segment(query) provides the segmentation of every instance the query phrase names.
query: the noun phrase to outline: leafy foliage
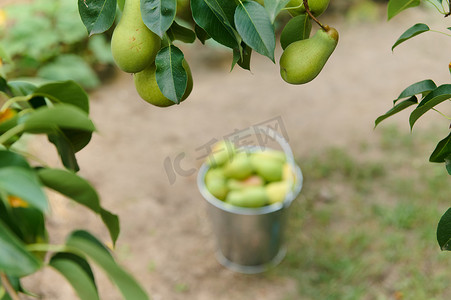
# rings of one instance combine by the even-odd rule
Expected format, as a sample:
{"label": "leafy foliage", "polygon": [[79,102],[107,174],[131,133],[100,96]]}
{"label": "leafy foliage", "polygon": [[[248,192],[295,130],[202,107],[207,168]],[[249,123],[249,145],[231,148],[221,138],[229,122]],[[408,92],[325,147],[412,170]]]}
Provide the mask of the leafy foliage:
{"label": "leafy foliage", "polygon": [[[91,261],[97,264],[111,279],[126,299],[148,299],[146,293],[136,281],[116,263],[106,246],[96,238],[86,231],[73,231],[64,245],[50,245],[45,222],[49,209],[49,203],[44,188],[50,188],[76,203],[82,205],[100,216],[109,232],[114,246],[119,234],[119,220],[117,216],[101,206],[99,196],[91,184],[77,174],[78,168],[75,154],[88,144],[95,127],[89,116],[89,100],[87,94],[79,85],[72,81],[51,82],[40,86],[36,86],[23,82],[9,82],[1,76],[0,97],[2,101],[0,111],[0,219],[0,261],[1,291],[7,290],[7,294],[0,299],[14,298],[15,294],[24,292],[20,284],[21,278],[36,272],[47,266],[54,268],[67,279],[81,299],[99,299],[95,279],[90,266]],[[24,154],[16,152],[15,145],[24,133],[31,134],[45,134],[58,150],[65,169],[52,168],[44,163],[34,164],[29,163]],[[12,287],[14,291],[6,289],[7,285]]]}
{"label": "leafy foliage", "polygon": [[188,76],[182,64],[184,57],[183,52],[174,45],[162,48],[158,53],[155,61],[156,67],[156,73],[157,83],[159,83],[159,87],[163,94],[167,95],[167,98],[176,103],[180,102],[187,86]]}
{"label": "leafy foliage", "polygon": [[[203,43],[210,38],[231,50],[231,70],[236,64],[244,69],[250,70],[250,59],[253,51],[265,56],[275,63],[276,35],[274,25],[277,17],[289,2],[288,0],[260,1],[247,0],[227,1],[199,0],[170,0],[166,1],[156,0],[140,0],[140,9],[142,19],[147,28],[157,35],[163,40],[161,48],[156,60],[157,70],[156,80],[164,96],[175,103],[179,103],[184,90],[171,83],[179,82],[181,87],[186,86],[186,75],[181,66],[179,57],[183,57],[182,50],[172,44],[176,41],[180,41],[191,44],[196,38]],[[103,30],[93,31],[91,26],[100,20],[112,20],[111,12],[117,8],[115,1],[96,0],[86,1],[79,0],[80,15],[89,33],[99,33]],[[308,38],[311,30],[311,19],[304,13],[302,21],[304,28],[301,38]],[[105,21],[98,27],[106,31],[110,22]],[[174,53],[178,53],[174,64],[168,61]],[[164,76],[158,65],[165,66]],[[295,38],[284,44],[301,39]],[[123,5],[123,0],[119,5],[119,10]],[[173,49],[179,49],[174,52]]]}
{"label": "leafy foliage", "polygon": [[[446,126],[450,129],[449,122],[451,118],[446,116],[436,108],[440,104],[446,102],[448,105],[451,98],[451,84],[443,84],[437,87],[435,83],[430,78],[413,84],[405,89],[394,102],[394,106],[383,115],[377,118],[375,122],[375,126],[387,118],[411,106],[416,105],[409,118],[409,123],[412,130],[414,125],[423,115],[431,110],[435,111],[446,118]],[[429,158],[429,162],[444,163],[448,174],[451,175],[451,133],[446,137],[438,142],[435,149]],[[450,209],[443,216],[438,224],[437,233],[437,240],[442,250],[451,250],[449,243],[451,236]],[[388,18],[390,19],[404,10],[413,7],[420,5],[420,0],[390,0],[388,6]],[[428,25],[421,23],[417,23],[405,31],[398,39],[392,47],[392,50],[400,44],[418,35],[431,30]],[[437,8],[438,12],[448,17],[451,13],[451,5],[449,1],[435,0],[430,2]],[[444,3],[449,6],[445,8]],[[451,64],[446,67],[450,68]]]}
{"label": "leafy foliage", "polygon": [[[85,88],[92,89],[101,84],[97,70],[102,70],[113,62],[109,47],[107,35],[99,35],[89,40],[87,32],[78,14],[76,1],[70,0],[49,1],[45,0],[37,0],[29,3],[20,3],[7,5],[4,9],[5,18],[4,23],[0,25],[0,49],[0,57],[6,63],[3,67],[3,75],[8,74],[8,78],[27,77],[38,77],[47,80],[74,80]],[[98,25],[101,20],[97,20],[94,24],[88,24],[91,32],[105,31]],[[116,11],[115,9],[111,12],[113,22]],[[105,26],[112,26],[112,22]],[[84,1],[80,1],[84,7]]]}

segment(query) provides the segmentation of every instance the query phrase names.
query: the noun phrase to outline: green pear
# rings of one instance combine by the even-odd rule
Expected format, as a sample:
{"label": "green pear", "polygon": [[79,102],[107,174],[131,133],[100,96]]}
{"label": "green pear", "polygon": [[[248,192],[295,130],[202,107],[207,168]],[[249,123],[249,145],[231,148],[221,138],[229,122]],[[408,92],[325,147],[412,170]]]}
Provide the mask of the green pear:
{"label": "green pear", "polygon": [[[142,99],[153,105],[160,107],[166,107],[176,104],[164,96],[158,86],[155,75],[156,67],[154,63],[153,63],[142,71],[134,74],[133,76],[136,90]],[[184,94],[181,100],[181,102],[187,98],[191,92],[193,87],[193,80],[191,72],[188,63],[183,59],[183,66],[188,75],[187,86]]]}
{"label": "green pear", "polygon": [[313,37],[291,43],[284,51],[280,59],[280,74],[284,81],[291,84],[303,84],[311,81],[318,75],[333,52],[337,45],[339,36],[337,30],[331,27],[325,26],[327,30],[321,29],[318,30]]}
{"label": "green pear", "polygon": [[233,158],[224,166],[224,173],[227,177],[236,179],[241,180],[246,178],[250,176],[253,172],[253,168],[250,161],[248,154],[244,152],[240,152],[235,154]]}
{"label": "green pear", "polygon": [[280,181],[276,182],[273,182],[269,183],[265,186],[266,192],[268,196],[269,202],[269,204],[271,204],[284,201],[286,196],[289,189],[289,183],[285,181]]}
{"label": "green pear", "polygon": [[296,16],[290,19],[283,28],[283,29],[280,35],[280,43],[283,50],[290,44],[297,41],[309,38],[311,31],[312,27],[312,23],[309,16],[305,14],[301,14],[303,15]]}
{"label": "green pear", "polygon": [[231,160],[235,153],[235,149],[234,145],[230,142],[225,140],[222,140],[213,145],[212,151],[207,158],[206,162],[209,166],[214,167],[222,166],[228,162],[230,160]]}
{"label": "green pear", "polygon": [[225,202],[235,206],[255,208],[264,206],[268,204],[269,199],[265,189],[262,185],[258,187],[251,187],[241,190],[230,191],[227,195]]}
{"label": "green pear", "polygon": [[223,168],[219,168],[219,167],[217,168],[210,168],[207,172],[205,176],[205,182],[217,179],[226,180],[226,177],[225,177]]}
{"label": "green pear", "polygon": [[270,157],[265,157],[257,153],[253,153],[250,158],[251,164],[256,173],[264,179],[269,182],[275,181],[279,181],[282,179],[283,167],[283,162],[277,159]]}
{"label": "green pear", "polygon": [[188,0],[177,0],[176,16],[187,22],[192,23],[193,21],[190,5],[190,1]]}
{"label": "green pear", "polygon": [[247,178],[243,180],[239,180],[232,178],[228,180],[227,185],[230,190],[240,190],[248,187],[257,186],[262,186],[264,185],[264,181],[260,176],[256,175],[252,175]]}
{"label": "green pear", "polygon": [[296,177],[292,167],[289,163],[285,163],[283,166],[282,176],[282,180],[288,182],[292,184],[294,184]]}
{"label": "green pear", "polygon": [[228,192],[227,184],[225,179],[217,178],[213,178],[205,182],[207,190],[215,197],[219,199],[220,200],[225,200],[226,197]]}
{"label": "green pear", "polygon": [[257,151],[252,153],[252,156],[255,157],[261,157],[261,159],[274,159],[284,163],[286,162],[286,157],[284,152],[282,151],[270,149],[266,149],[268,150],[261,151]]}
{"label": "green pear", "polygon": [[136,73],[141,71],[154,62],[156,55],[159,50],[161,45],[161,41],[160,37],[147,28],[142,19],[140,8],[140,0],[127,0],[125,3],[123,13],[121,18],[113,33],[111,40],[111,49],[114,60],[118,67],[125,72],[132,73]]}
{"label": "green pear", "polygon": [[[308,3],[309,9],[315,17],[317,17],[321,15],[327,8],[329,4],[330,0],[308,0]],[[302,14],[306,12],[303,2],[303,0],[290,0],[286,7],[288,11],[292,16],[296,16]]]}

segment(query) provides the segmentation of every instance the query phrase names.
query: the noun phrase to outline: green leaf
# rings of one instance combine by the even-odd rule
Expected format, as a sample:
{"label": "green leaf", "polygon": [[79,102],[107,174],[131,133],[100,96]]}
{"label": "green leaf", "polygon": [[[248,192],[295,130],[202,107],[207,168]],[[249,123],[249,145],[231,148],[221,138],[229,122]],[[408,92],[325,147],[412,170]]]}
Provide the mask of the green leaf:
{"label": "green leaf", "polygon": [[85,112],[79,108],[69,104],[59,104],[52,107],[41,107],[23,116],[19,122],[25,126],[25,131],[33,133],[53,133],[56,128],[81,130],[91,132],[95,131],[94,125]]}
{"label": "green leaf", "polygon": [[75,154],[75,150],[70,140],[66,137],[62,131],[56,131],[53,133],[48,133],[48,139],[51,143],[55,145],[62,162],[65,167],[76,172],[80,171],[79,170],[79,166]]}
{"label": "green leaf", "polygon": [[169,28],[174,20],[176,14],[176,10],[177,0],[140,0],[141,13],[144,24],[153,32],[162,38],[164,34]]}
{"label": "green leaf", "polygon": [[389,20],[404,10],[408,8],[415,7],[419,5],[420,5],[420,0],[390,0],[387,7],[387,12],[388,20]]}
{"label": "green leaf", "polygon": [[235,13],[235,25],[238,32],[241,36],[244,42],[257,52],[268,57],[274,62],[275,38],[274,28],[265,9],[257,3],[252,1],[248,2],[246,1],[237,6]]}
{"label": "green leaf", "polygon": [[451,156],[450,156],[446,158],[445,159],[445,163],[446,169],[449,175],[451,175]]}
{"label": "green leaf", "polygon": [[210,37],[206,31],[196,24],[195,25],[195,33],[197,37],[202,44],[205,44],[206,40],[208,40]]}
{"label": "green leaf", "polygon": [[72,286],[81,300],[100,300],[92,271],[87,261],[80,257],[70,253],[57,253],[50,259],[49,265],[62,274]]}
{"label": "green leaf", "polygon": [[5,167],[0,169],[0,190],[10,195],[16,196],[22,199],[32,206],[43,212],[48,211],[49,207],[47,199],[38,178],[33,169],[27,169],[15,166]]}
{"label": "green leaf", "polygon": [[[12,117],[9,118],[0,122],[0,135],[1,135],[13,128],[16,127],[19,119],[19,116],[16,112],[15,114],[13,113]],[[12,137],[3,143],[3,145],[9,144],[12,143],[18,139],[16,139],[17,135],[16,137]]]}
{"label": "green leaf", "polygon": [[[13,63],[13,62],[10,56],[4,49],[3,45],[1,43],[0,46],[0,62],[5,63],[3,62],[9,63]],[[1,69],[1,64],[0,67]]]}
{"label": "green leaf", "polygon": [[[198,26],[207,32],[209,36],[219,43],[230,48],[237,48],[240,42],[233,26],[233,11],[235,7],[234,1],[199,0],[192,0],[190,1],[193,18]],[[232,11],[232,15],[230,17],[230,11]]]}
{"label": "green leaf", "polygon": [[187,85],[188,75],[182,64],[184,59],[184,55],[182,51],[174,45],[170,45],[159,50],[157,54],[155,62],[156,68],[156,80],[159,88],[165,97],[177,104],[180,103],[181,99],[185,92]]}
{"label": "green leaf", "polygon": [[427,93],[437,88],[436,84],[431,80],[429,78],[428,80],[424,80],[413,84],[408,87],[401,92],[397,99],[393,100],[395,105],[397,101],[401,99],[410,97],[415,95]]}
{"label": "green leaf", "polygon": [[411,129],[417,120],[425,113],[440,103],[447,100],[451,97],[451,84],[444,84],[429,93],[420,103],[417,107],[411,114],[409,118],[409,121]]}
{"label": "green leaf", "polygon": [[412,96],[412,97],[397,104],[391,109],[383,115],[377,118],[375,122],[375,127],[381,122],[387,118],[405,109],[410,106],[418,103],[416,96]]}
{"label": "green leaf", "polygon": [[10,88],[9,87],[7,82],[6,79],[0,76],[0,91],[7,94],[7,95],[12,96],[13,96]]}
{"label": "green leaf", "polygon": [[90,183],[73,172],[61,169],[42,168],[38,171],[38,175],[42,183],[46,186],[56,191],[82,205],[90,209],[96,213],[100,213],[100,204],[97,192],[95,190]]}
{"label": "green leaf", "polygon": [[13,215],[11,213],[11,207],[10,205],[6,205],[7,201],[0,199],[0,220],[4,222],[5,226],[8,227],[11,232],[19,239],[23,242],[24,242],[24,236],[22,228],[18,226],[17,221]]}
{"label": "green leaf", "polygon": [[168,35],[171,40],[178,40],[187,43],[193,43],[196,39],[196,33],[192,31],[192,30],[180,25],[175,21],[174,21],[171,26],[167,32]]}
{"label": "green leaf", "polygon": [[64,166],[67,168],[76,172],[80,170],[75,156],[75,153],[79,151],[85,147],[90,141],[92,136],[91,132],[76,130],[66,129],[64,130],[58,130],[52,133],[48,133],[48,138],[50,142],[54,144],[57,149]]}
{"label": "green leaf", "polygon": [[61,82],[58,82],[46,84],[39,87],[35,90],[32,95],[33,97],[37,96],[46,97],[54,103],[62,103],[71,104],[78,107],[87,113],[89,113],[89,101],[87,93],[74,81],[65,81]]}
{"label": "green leaf", "polygon": [[30,207],[19,207],[12,209],[12,214],[18,226],[21,230],[23,235],[23,240],[26,244],[48,242],[48,234],[46,229],[45,218],[44,214],[40,211],[34,208]]}
{"label": "green leaf", "polygon": [[407,40],[422,33],[429,31],[431,29],[425,24],[421,23],[417,23],[405,31],[398,39],[392,47],[392,51],[393,51],[395,47]]}
{"label": "green leaf", "polygon": [[74,148],[74,151],[77,152],[84,148],[90,141],[93,133],[89,132],[76,130],[65,129],[67,130],[63,130],[64,135],[66,136],[71,143]]}
{"label": "green leaf", "polygon": [[250,63],[252,51],[252,49],[244,43],[242,43],[242,47],[239,48],[241,49],[233,49],[233,58],[231,70],[232,68],[232,71],[236,63],[237,64],[244,69],[249,70],[250,70]]}
{"label": "green leaf", "polygon": [[117,216],[109,212],[101,207],[99,198],[96,191],[89,182],[76,174],[70,171],[59,169],[43,168],[38,171],[38,175],[42,183],[49,188],[54,190],[82,205],[88,208],[101,216],[104,223],[108,229],[114,245],[118,237],[119,231],[119,220]]}
{"label": "green leaf", "polygon": [[23,168],[30,169],[30,166],[25,158],[21,155],[11,151],[5,150],[0,150],[0,168],[11,166],[21,167]]}
{"label": "green leaf", "polygon": [[78,0],[78,7],[80,16],[90,36],[91,35],[101,33],[109,29],[112,25],[114,21],[116,13],[117,0]]}
{"label": "green leaf", "polygon": [[290,44],[297,41],[309,38],[311,31],[312,27],[312,23],[310,17],[306,14],[302,14],[297,16],[290,19],[283,29],[280,36],[280,42],[283,50]]}
{"label": "green leaf", "polygon": [[60,54],[55,59],[39,68],[37,76],[45,79],[51,81],[71,80],[75,81],[84,87],[84,88],[91,89],[95,88],[100,85],[100,80],[95,72],[85,59],[78,55],[74,54]]}
{"label": "green leaf", "polygon": [[100,211],[100,215],[102,219],[102,220],[107,227],[111,238],[113,243],[114,246],[118,238],[120,231],[120,226],[119,217],[116,215],[108,211],[101,207]]}
{"label": "green leaf", "polygon": [[23,126],[25,132],[36,133],[44,133],[48,134],[49,141],[55,145],[63,162],[66,167],[75,171],[79,170],[77,162],[75,157],[75,153],[80,150],[89,143],[92,133],[95,129],[93,124],[86,112],[77,107],[70,104],[58,104],[52,107],[43,106],[23,116],[19,121],[19,126]]}
{"label": "green leaf", "polygon": [[265,3],[265,7],[268,12],[271,22],[273,24],[277,16],[280,12],[286,5],[291,0],[266,0]]}
{"label": "green leaf", "polygon": [[451,249],[451,208],[449,208],[441,218],[438,224],[437,229],[437,240],[440,247],[442,251],[446,250],[450,251]]}
{"label": "green leaf", "polygon": [[76,231],[69,237],[66,244],[71,248],[73,248],[76,252],[81,253],[93,261],[101,268],[102,268],[111,280],[120,290],[125,300],[148,300],[149,298],[144,290],[132,276],[125,271],[116,263],[111,255],[106,248],[94,237],[89,233],[85,231]]}
{"label": "green leaf", "polygon": [[6,201],[0,201],[0,218],[19,239],[27,244],[47,242],[48,236],[45,224],[45,218],[43,213],[37,209],[32,207],[24,207],[17,205],[13,202],[9,202],[8,208],[5,204]]}
{"label": "green leaf", "polygon": [[445,162],[445,160],[451,156],[451,132],[449,135],[438,143],[435,149],[431,155],[429,159],[430,162],[434,162],[439,163]]}
{"label": "green leaf", "polygon": [[5,225],[1,219],[0,221],[0,271],[12,276],[22,277],[33,273],[41,268],[42,264],[37,258],[25,249],[25,245],[18,239],[11,232]]}
{"label": "green leaf", "polygon": [[28,82],[18,81],[8,81],[8,86],[11,90],[13,95],[16,96],[25,96],[33,93],[33,92],[37,87],[34,85]]}

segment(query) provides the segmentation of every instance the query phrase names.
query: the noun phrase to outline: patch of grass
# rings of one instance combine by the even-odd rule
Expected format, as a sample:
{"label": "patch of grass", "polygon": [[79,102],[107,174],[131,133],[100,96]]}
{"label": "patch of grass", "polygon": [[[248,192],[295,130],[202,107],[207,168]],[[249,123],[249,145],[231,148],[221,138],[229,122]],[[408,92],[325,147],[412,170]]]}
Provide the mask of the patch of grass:
{"label": "patch of grass", "polygon": [[[381,134],[377,149],[367,146],[359,148],[360,153],[355,156],[340,148],[330,148],[312,156],[299,159],[305,178],[304,187],[299,198],[291,205],[287,230],[288,252],[284,262],[268,274],[293,277],[298,283],[298,299],[448,299],[451,295],[449,281],[451,277],[451,253],[441,253],[435,239],[436,225],[441,215],[449,205],[450,177],[442,165],[431,164],[423,156],[423,161],[417,160],[423,153],[425,140],[419,140],[418,133],[414,138],[409,134],[403,134],[394,127],[387,127]],[[370,150],[380,152],[378,156],[369,155]],[[419,136],[428,140],[427,133]]]}
{"label": "patch of grass", "polygon": [[189,290],[189,286],[187,284],[183,283],[177,283],[174,288],[176,292],[180,293],[187,292]]}
{"label": "patch of grass", "polygon": [[151,260],[153,261],[149,261],[147,265],[147,270],[150,272],[154,272],[156,269],[156,265],[155,261]]}

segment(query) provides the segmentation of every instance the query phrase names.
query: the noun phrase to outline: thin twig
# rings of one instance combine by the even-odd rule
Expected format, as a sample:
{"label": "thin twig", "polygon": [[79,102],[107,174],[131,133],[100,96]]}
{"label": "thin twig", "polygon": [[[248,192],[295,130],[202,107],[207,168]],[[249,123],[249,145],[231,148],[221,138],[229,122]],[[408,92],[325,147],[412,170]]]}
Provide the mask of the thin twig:
{"label": "thin twig", "polygon": [[448,116],[438,110],[434,108],[432,108],[432,109],[444,117],[449,120],[451,120],[451,117]]}
{"label": "thin twig", "polygon": [[304,7],[308,15],[324,30],[327,31],[330,30],[325,26],[314,16],[310,10],[308,3],[308,0],[303,0]]}
{"label": "thin twig", "polygon": [[1,282],[6,291],[11,298],[13,300],[20,300],[20,299],[17,293],[13,287],[12,286],[8,278],[5,273],[1,272],[0,275]]}

